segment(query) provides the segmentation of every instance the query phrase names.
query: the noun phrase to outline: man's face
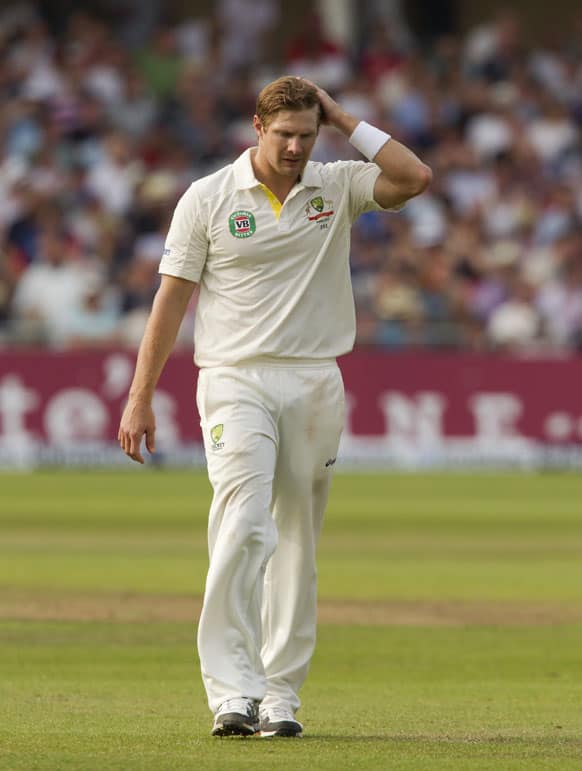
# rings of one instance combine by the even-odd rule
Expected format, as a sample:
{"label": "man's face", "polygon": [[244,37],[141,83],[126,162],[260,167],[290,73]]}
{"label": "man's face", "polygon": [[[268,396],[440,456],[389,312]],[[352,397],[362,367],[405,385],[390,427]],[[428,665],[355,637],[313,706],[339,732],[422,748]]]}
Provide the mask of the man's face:
{"label": "man's face", "polygon": [[281,110],[272,118],[265,128],[261,123],[258,116],[254,115],[253,124],[258,135],[259,147],[259,154],[277,174],[287,177],[296,178],[301,175],[310,156],[317,137],[319,109],[315,105],[313,108],[298,110]]}

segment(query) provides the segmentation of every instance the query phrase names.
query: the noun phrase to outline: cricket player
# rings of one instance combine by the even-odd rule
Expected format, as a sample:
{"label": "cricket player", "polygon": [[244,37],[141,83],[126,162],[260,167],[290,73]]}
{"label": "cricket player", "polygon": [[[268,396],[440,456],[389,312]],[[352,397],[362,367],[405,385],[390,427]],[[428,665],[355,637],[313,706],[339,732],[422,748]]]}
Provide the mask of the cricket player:
{"label": "cricket player", "polygon": [[[209,706],[214,715],[212,735],[302,736],[302,726],[296,718],[300,691],[314,650],[316,625],[316,549],[345,415],[343,383],[335,358],[352,349],[355,335],[355,317],[349,270],[350,226],[363,211],[397,209],[428,186],[432,172],[410,150],[384,132],[346,113],[326,92],[307,80],[284,76],[266,86],[259,95],[253,123],[258,143],[228,166],[193,183],[176,206],[160,265],[161,281],[139,351],[134,378],[119,430],[119,444],[129,457],[143,464],[141,441],[154,453],[155,423],[151,399],[196,283],[201,286],[195,323],[195,363],[200,367],[197,397],[213,499],[209,515],[209,567],[198,633],[198,649]],[[337,128],[368,160],[322,164],[309,161],[322,122]]]}

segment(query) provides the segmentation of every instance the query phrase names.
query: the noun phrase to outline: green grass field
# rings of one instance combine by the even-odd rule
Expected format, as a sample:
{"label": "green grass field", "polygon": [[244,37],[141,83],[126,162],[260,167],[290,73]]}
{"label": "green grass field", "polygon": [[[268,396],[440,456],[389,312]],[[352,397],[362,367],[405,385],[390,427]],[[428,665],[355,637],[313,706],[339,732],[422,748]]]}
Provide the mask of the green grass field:
{"label": "green grass field", "polygon": [[320,620],[318,646],[303,696],[304,740],[214,739],[209,736],[211,717],[206,707],[194,645],[196,618],[206,570],[206,515],[211,493],[203,473],[138,470],[128,472],[0,474],[0,769],[80,769],[321,770],[332,769],[582,769],[582,478],[574,475],[338,475],[335,480],[320,550]]}

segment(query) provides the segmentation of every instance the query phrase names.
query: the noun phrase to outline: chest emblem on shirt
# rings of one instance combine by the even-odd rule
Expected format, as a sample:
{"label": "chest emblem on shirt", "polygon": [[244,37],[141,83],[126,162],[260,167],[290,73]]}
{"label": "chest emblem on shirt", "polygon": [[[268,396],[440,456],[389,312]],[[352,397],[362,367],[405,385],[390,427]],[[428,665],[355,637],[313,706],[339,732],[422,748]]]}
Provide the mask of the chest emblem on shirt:
{"label": "chest emblem on shirt", "polygon": [[229,228],[232,235],[237,238],[247,238],[253,235],[256,230],[256,222],[254,216],[251,212],[244,210],[239,210],[232,213],[229,218]]}
{"label": "chest emblem on shirt", "polygon": [[327,228],[327,224],[328,218],[334,214],[334,205],[332,200],[326,200],[321,196],[317,196],[310,200],[308,204],[305,208],[305,213],[307,217],[308,221],[319,221],[320,229]]}

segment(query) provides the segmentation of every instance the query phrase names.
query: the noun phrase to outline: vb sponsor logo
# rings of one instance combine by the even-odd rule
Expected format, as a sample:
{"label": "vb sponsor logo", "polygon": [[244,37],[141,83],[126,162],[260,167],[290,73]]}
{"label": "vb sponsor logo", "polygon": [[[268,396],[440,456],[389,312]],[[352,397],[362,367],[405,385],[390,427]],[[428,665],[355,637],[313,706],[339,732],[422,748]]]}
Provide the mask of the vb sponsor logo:
{"label": "vb sponsor logo", "polygon": [[253,235],[256,230],[256,222],[253,214],[248,211],[240,210],[231,214],[229,218],[229,228],[232,235],[237,238],[247,238]]}

